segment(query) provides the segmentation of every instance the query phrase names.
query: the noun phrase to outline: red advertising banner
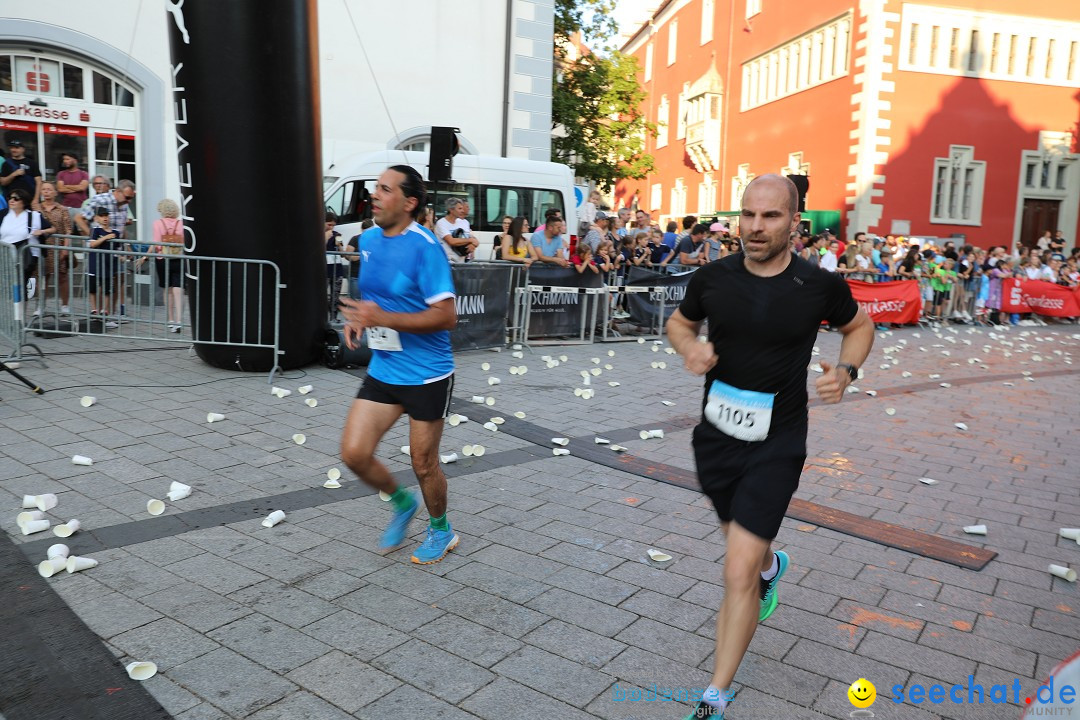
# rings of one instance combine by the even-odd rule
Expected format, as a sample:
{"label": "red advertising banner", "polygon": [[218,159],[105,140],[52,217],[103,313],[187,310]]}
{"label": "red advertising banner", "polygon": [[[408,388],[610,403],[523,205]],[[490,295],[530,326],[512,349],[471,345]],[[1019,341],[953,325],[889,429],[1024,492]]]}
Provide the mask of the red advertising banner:
{"label": "red advertising banner", "polygon": [[848,284],[856,301],[869,315],[875,323],[888,323],[909,324],[918,322],[922,309],[922,301],[918,282],[902,281],[879,283],[868,283],[849,279]]}
{"label": "red advertising banner", "polygon": [[1071,289],[1045,281],[1022,280],[1015,278],[1002,279],[1002,311],[1008,313],[1036,313],[1042,315],[1058,317],[1080,317],[1080,289]]}

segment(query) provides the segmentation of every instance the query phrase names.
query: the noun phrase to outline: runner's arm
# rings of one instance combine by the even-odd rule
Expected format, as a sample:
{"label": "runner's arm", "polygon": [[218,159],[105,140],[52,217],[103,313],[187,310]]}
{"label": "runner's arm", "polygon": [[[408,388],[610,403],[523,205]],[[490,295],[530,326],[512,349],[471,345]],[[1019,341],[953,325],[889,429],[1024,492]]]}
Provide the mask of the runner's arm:
{"label": "runner's arm", "polygon": [[875,328],[873,321],[861,306],[854,318],[848,323],[838,328],[842,335],[839,359],[835,367],[826,362],[822,362],[823,375],[815,382],[818,395],[826,402],[834,403],[840,401],[847,387],[852,382],[847,370],[838,366],[848,364],[860,368],[868,356],[873,344]]}
{"label": "runner's arm", "polygon": [[674,349],[683,357],[687,369],[696,374],[701,375],[707,372],[717,363],[717,357],[712,343],[699,341],[698,338],[702,323],[692,321],[683,316],[680,310],[676,309],[670,317],[666,325],[668,339]]}
{"label": "runner's arm", "polygon": [[450,297],[434,303],[425,310],[415,313],[393,313],[382,310],[376,303],[369,301],[358,301],[346,298],[341,300],[343,314],[349,322],[358,325],[360,329],[371,327],[386,327],[400,332],[419,333],[431,333],[455,328],[457,319],[454,298]]}

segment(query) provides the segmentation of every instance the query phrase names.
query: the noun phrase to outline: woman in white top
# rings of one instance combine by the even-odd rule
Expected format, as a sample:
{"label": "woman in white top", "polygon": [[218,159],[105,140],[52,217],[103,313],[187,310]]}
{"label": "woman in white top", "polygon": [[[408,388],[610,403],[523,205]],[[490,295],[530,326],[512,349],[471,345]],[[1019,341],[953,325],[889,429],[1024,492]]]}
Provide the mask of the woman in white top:
{"label": "woman in white top", "polygon": [[42,234],[42,219],[40,213],[30,209],[30,195],[20,188],[11,191],[8,201],[8,208],[0,212],[0,242],[25,249],[22,257],[24,265],[24,277],[27,299],[33,298],[37,289],[36,273],[40,252],[38,239]]}

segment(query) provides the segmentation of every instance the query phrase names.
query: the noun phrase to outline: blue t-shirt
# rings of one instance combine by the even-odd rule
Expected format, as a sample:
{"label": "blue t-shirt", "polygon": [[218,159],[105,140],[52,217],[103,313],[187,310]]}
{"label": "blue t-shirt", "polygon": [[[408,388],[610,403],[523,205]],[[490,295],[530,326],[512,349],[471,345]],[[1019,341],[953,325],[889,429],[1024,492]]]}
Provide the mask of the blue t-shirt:
{"label": "blue t-shirt", "polygon": [[530,242],[533,246],[537,247],[545,257],[555,257],[557,249],[563,244],[563,239],[561,235],[557,235],[548,240],[545,231],[535,231],[531,237]]}
{"label": "blue t-shirt", "polygon": [[[399,313],[419,313],[438,302],[455,296],[450,266],[443,248],[430,232],[416,223],[412,223],[401,236],[387,237],[378,225],[361,234],[358,247],[362,260],[359,275],[360,300],[374,301],[384,311]],[[449,332],[444,330],[430,333],[399,332],[402,351],[372,350],[372,358],[368,367],[368,374],[381,382],[398,385],[420,385],[438,381],[451,375],[454,368]]]}
{"label": "blue t-shirt", "polygon": [[676,248],[679,240],[679,236],[673,232],[664,232],[662,243],[669,248]]}

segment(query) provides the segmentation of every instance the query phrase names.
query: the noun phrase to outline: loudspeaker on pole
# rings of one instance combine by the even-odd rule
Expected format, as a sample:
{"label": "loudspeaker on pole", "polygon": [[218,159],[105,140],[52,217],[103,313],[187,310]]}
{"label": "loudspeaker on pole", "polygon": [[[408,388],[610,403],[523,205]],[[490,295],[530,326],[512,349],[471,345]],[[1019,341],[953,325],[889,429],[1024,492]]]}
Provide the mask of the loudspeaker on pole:
{"label": "loudspeaker on pole", "polygon": [[457,135],[461,129],[452,127],[432,126],[431,131],[431,138],[429,152],[428,182],[447,182],[452,180],[452,168],[453,158],[459,151],[460,147]]}

